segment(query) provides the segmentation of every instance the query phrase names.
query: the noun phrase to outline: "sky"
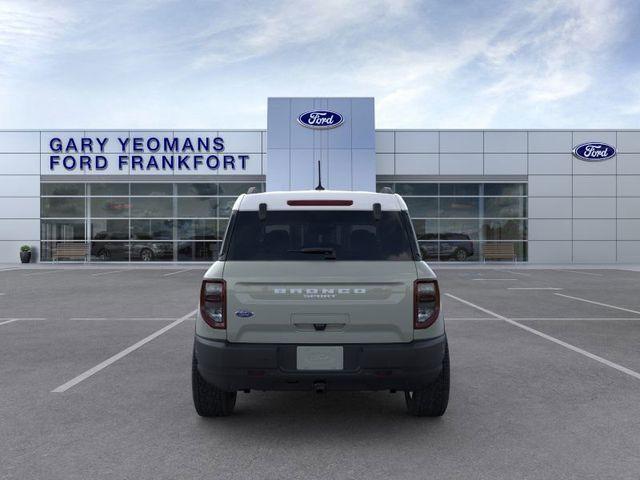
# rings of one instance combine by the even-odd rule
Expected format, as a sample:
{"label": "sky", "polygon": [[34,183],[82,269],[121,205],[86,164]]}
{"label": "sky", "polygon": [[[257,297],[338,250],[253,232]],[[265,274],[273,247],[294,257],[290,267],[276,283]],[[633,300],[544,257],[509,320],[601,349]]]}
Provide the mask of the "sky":
{"label": "sky", "polygon": [[432,1],[392,0],[190,1],[151,0],[67,1],[0,0],[0,129],[109,128],[168,128],[199,129],[266,128],[267,97],[375,96],[377,128],[640,128],[640,0]]}

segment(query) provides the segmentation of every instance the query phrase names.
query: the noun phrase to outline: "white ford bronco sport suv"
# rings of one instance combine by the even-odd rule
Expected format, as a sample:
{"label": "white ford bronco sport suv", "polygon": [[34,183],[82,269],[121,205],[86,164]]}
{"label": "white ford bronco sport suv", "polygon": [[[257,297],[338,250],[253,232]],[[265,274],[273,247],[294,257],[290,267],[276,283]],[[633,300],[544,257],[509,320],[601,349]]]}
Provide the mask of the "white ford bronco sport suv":
{"label": "white ford bronco sport suv", "polygon": [[440,416],[445,412],[448,402],[450,381],[448,348],[437,280],[434,273],[422,259],[405,203],[398,194],[343,191],[312,190],[243,194],[234,204],[219,258],[207,271],[202,282],[193,356],[192,380],[193,398],[197,413],[202,416],[226,416],[234,410],[237,391],[264,390],[377,390],[404,391],[408,411],[415,416]]}

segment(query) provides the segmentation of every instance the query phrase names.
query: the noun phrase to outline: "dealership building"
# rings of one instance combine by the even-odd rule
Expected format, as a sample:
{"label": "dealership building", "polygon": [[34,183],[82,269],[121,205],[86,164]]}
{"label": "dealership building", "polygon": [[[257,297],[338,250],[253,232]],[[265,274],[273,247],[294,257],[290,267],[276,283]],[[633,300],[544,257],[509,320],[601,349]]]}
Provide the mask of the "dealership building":
{"label": "dealership building", "polygon": [[511,261],[545,264],[640,263],[640,130],[375,130],[374,98],[269,98],[266,130],[0,130],[0,263],[18,263],[20,246],[29,245],[34,253],[32,261],[158,262],[209,262],[216,257],[234,200],[253,186],[259,191],[313,189],[318,183],[318,161],[324,186],[329,189],[379,191],[387,187],[402,195],[410,211],[423,254],[429,261],[474,262]]}

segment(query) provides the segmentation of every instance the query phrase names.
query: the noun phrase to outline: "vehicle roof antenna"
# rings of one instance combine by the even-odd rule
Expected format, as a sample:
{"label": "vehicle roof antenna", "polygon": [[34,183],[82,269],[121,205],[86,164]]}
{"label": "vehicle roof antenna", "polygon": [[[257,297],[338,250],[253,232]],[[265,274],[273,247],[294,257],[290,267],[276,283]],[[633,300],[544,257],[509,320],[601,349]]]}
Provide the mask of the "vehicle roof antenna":
{"label": "vehicle roof antenna", "polygon": [[322,162],[318,161],[318,184],[315,190],[320,191],[322,191],[326,189],[322,186],[321,179],[321,163]]}

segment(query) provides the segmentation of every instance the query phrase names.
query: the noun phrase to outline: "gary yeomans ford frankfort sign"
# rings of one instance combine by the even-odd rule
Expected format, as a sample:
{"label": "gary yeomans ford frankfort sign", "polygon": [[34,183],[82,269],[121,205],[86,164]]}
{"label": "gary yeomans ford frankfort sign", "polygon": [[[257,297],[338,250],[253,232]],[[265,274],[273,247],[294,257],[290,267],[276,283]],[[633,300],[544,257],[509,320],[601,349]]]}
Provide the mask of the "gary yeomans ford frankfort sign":
{"label": "gary yeomans ford frankfort sign", "polygon": [[[224,138],[220,137],[139,137],[122,136],[116,138],[93,136],[94,137],[65,138],[53,137],[49,140],[48,173],[62,173],[78,171],[113,171],[113,162],[117,166],[117,170],[130,172],[163,171],[180,171],[184,173],[191,171],[195,174],[219,170],[246,170],[250,154],[225,154]],[[115,145],[108,145],[115,141]]]}

